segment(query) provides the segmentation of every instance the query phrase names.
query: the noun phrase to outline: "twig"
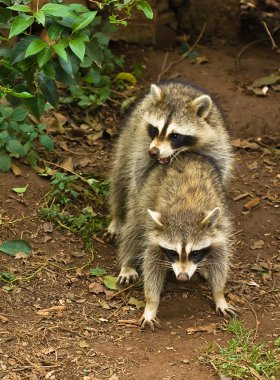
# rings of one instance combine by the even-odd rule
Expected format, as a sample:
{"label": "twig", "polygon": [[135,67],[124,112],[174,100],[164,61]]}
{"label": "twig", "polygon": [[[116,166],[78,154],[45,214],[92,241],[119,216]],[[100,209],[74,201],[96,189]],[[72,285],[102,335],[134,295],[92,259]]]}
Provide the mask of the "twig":
{"label": "twig", "polygon": [[256,324],[254,336],[252,340],[252,342],[254,342],[257,336],[258,332],[258,328],[260,323],[257,316],[256,312],[250,303],[248,301],[248,304],[252,311],[255,318]]}
{"label": "twig", "polygon": [[259,43],[263,42],[267,40],[267,37],[263,38],[262,38],[251,42],[243,47],[239,52],[236,57],[235,62],[236,66],[240,66],[240,59],[242,55],[246,50],[255,45]]}
{"label": "twig", "polygon": [[262,25],[263,24],[265,29],[272,44],[272,50],[276,50],[278,47],[275,43],[275,42],[271,34],[267,25],[265,21],[262,21]]}
{"label": "twig", "polygon": [[161,70],[157,78],[158,83],[159,82],[162,75],[163,75],[162,73],[164,72],[167,60],[169,54],[168,51],[165,55],[162,65]]}
{"label": "twig", "polygon": [[119,291],[113,295],[110,299],[111,300],[120,294],[136,286],[136,285],[141,283],[142,281],[143,280],[139,280],[139,281]]}
{"label": "twig", "polygon": [[[128,295],[123,301],[118,308],[111,313],[107,318],[107,320],[111,319],[111,318],[117,314],[118,314],[118,313],[122,307],[126,304],[130,295],[130,292]],[[111,298],[112,300],[112,297]]]}
{"label": "twig", "polygon": [[[194,49],[198,44],[204,33],[207,23],[204,23],[204,24],[198,37],[195,42],[186,53],[185,53],[178,59],[174,61],[170,62],[170,63],[165,69],[160,72],[158,76],[157,81],[160,81],[163,76],[174,66],[181,62],[187,57],[189,56],[189,55]],[[162,65],[165,66],[165,65],[166,64]]]}

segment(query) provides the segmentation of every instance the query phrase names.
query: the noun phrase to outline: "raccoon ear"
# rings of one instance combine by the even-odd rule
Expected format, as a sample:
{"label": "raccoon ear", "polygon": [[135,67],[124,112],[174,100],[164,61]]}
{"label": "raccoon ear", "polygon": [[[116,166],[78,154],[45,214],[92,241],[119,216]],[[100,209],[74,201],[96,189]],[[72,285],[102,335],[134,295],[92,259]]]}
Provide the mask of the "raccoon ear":
{"label": "raccoon ear", "polygon": [[162,101],[163,95],[162,91],[157,85],[153,84],[152,84],[150,88],[150,92],[152,96],[152,100],[156,103],[160,101],[161,99]]}
{"label": "raccoon ear", "polygon": [[197,115],[202,118],[206,118],[211,110],[212,106],[212,101],[209,95],[201,95],[193,100],[192,104],[195,109]]}
{"label": "raccoon ear", "polygon": [[207,226],[207,228],[214,226],[217,222],[221,214],[221,208],[219,207],[217,207],[212,210],[213,211],[208,212],[208,213],[204,219],[203,218],[202,224]]}
{"label": "raccoon ear", "polygon": [[155,222],[157,224],[161,227],[163,226],[163,225],[160,220],[161,218],[161,214],[159,212],[153,211],[149,209],[147,210],[151,217]]}

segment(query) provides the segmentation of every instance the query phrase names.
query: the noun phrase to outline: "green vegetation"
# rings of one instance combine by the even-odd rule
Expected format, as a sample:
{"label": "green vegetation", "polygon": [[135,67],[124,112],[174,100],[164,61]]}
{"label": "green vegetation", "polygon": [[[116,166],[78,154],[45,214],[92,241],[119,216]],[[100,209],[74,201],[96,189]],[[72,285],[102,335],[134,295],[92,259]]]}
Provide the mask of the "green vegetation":
{"label": "green vegetation", "polygon": [[[60,100],[64,103],[75,102],[81,107],[96,107],[106,101],[111,93],[112,77],[118,68],[122,67],[123,60],[115,56],[109,48],[110,35],[117,24],[124,24],[134,8],[142,10],[148,18],[152,18],[152,11],[148,3],[144,0],[107,0],[100,2],[96,2],[100,9],[108,8],[109,16],[99,15],[97,11],[91,11],[81,4],[71,4],[67,5],[55,0],[44,5],[39,9],[32,9],[29,1],[0,0],[0,59],[0,98],[6,98],[0,102],[0,171],[9,171],[11,163],[11,157],[26,157],[31,165],[35,165],[38,158],[36,151],[37,142],[45,148],[51,150],[54,144],[50,136],[46,135],[45,126],[40,123],[40,118],[46,110],[58,106],[60,99],[57,82],[62,82],[65,88],[69,88],[69,96],[65,96]],[[119,19],[119,12],[124,16]]]}
{"label": "green vegetation", "polygon": [[[93,241],[93,237],[96,232],[100,231],[106,227],[107,221],[104,215],[98,210],[101,210],[106,196],[108,193],[108,181],[99,181],[95,179],[88,179],[75,175],[69,175],[62,173],[56,173],[52,178],[51,183],[53,187],[51,191],[45,196],[45,201],[41,212],[43,217],[58,224],[63,227],[81,236],[84,240],[86,249],[92,250]],[[78,184],[79,180],[87,184],[88,190]],[[95,205],[96,210],[88,203]]]}
{"label": "green vegetation", "polygon": [[255,343],[253,340],[253,335],[254,331],[246,328],[240,320],[234,319],[226,326],[225,330],[233,334],[234,338],[228,340],[226,347],[222,347],[216,343],[210,348],[208,357],[213,366],[219,374],[232,377],[233,379],[252,380],[260,379],[265,380],[275,380],[279,378],[280,374],[280,337],[274,343],[274,347],[270,349],[267,344],[259,343]]}

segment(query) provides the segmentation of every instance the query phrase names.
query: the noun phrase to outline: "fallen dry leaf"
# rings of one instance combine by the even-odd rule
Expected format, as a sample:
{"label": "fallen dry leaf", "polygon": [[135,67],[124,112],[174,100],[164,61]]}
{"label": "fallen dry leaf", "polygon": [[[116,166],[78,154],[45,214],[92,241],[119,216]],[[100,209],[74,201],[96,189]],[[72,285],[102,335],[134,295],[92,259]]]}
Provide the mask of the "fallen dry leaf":
{"label": "fallen dry leaf", "polygon": [[258,164],[257,161],[255,161],[251,163],[246,166],[251,170],[256,170],[258,168]]}
{"label": "fallen dry leaf", "polygon": [[129,301],[128,302],[129,306],[130,305],[136,306],[137,310],[141,310],[140,309],[145,307],[145,302],[141,300],[139,300],[133,297],[130,297]]}
{"label": "fallen dry leaf", "polygon": [[62,164],[61,165],[66,171],[73,172],[74,170],[73,160],[71,156],[70,156],[65,159],[64,159]]}
{"label": "fallen dry leaf", "polygon": [[89,346],[87,342],[85,341],[80,341],[79,343],[79,347],[84,348],[88,348]]}
{"label": "fallen dry leaf", "polygon": [[36,314],[40,315],[41,316],[47,316],[52,313],[60,312],[66,309],[66,306],[61,306],[57,305],[59,306],[53,306],[49,308],[45,309],[41,309],[36,312]]}
{"label": "fallen dry leaf", "polygon": [[227,295],[230,300],[237,303],[241,304],[245,304],[246,302],[246,301],[242,296],[242,298],[238,296],[237,295],[232,293],[228,293]]}
{"label": "fallen dry leaf", "polygon": [[255,241],[251,247],[250,245],[250,249],[255,250],[255,249],[259,249],[263,248],[265,243],[264,242],[263,240],[257,240],[259,241]]}
{"label": "fallen dry leaf", "polygon": [[255,197],[257,198],[254,198],[247,202],[244,206],[245,209],[248,210],[249,210],[255,207],[260,203],[261,199],[259,197]]}
{"label": "fallen dry leaf", "polygon": [[7,320],[9,319],[1,315],[0,316],[0,322],[4,324],[4,323],[8,323],[9,320]]}
{"label": "fallen dry leaf", "polygon": [[103,293],[105,289],[103,285],[97,282],[92,282],[89,286],[89,292],[96,294]]}
{"label": "fallen dry leaf", "polygon": [[66,123],[67,119],[64,115],[57,112],[54,112],[53,114],[55,118],[56,119],[59,126],[62,126]]}
{"label": "fallen dry leaf", "polygon": [[51,222],[44,222],[43,227],[44,232],[53,232],[53,223]]}
{"label": "fallen dry leaf", "polygon": [[22,171],[19,167],[12,163],[11,165],[11,169],[13,173],[16,177],[19,176],[23,175],[22,174]]}
{"label": "fallen dry leaf", "polygon": [[16,252],[15,259],[26,259],[28,256],[29,255],[23,252],[18,252],[17,254]]}
{"label": "fallen dry leaf", "polygon": [[198,332],[215,333],[216,333],[216,324],[210,324],[208,325],[204,325],[193,327],[187,328],[186,331],[188,334],[192,334]]}
{"label": "fallen dry leaf", "polygon": [[202,56],[198,56],[195,60],[196,63],[201,64],[205,64],[209,62],[210,61],[206,58],[208,57]]}
{"label": "fallen dry leaf", "polygon": [[249,140],[243,139],[237,138],[239,139],[236,139],[232,140],[232,145],[235,147],[243,149],[256,150],[260,150],[261,148],[258,144],[254,142],[250,142]]}
{"label": "fallen dry leaf", "polygon": [[114,374],[107,380],[119,380],[119,377],[115,374]]}

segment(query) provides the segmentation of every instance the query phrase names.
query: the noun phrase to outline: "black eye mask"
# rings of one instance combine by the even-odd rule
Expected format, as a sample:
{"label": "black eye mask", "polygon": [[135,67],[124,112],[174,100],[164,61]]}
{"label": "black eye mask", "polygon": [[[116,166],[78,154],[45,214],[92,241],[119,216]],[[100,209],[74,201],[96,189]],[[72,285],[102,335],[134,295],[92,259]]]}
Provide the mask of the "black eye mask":
{"label": "black eye mask", "polygon": [[149,124],[148,127],[148,134],[152,140],[156,137],[157,137],[159,133],[158,128],[155,127],[151,124]]}
{"label": "black eye mask", "polygon": [[203,249],[190,252],[189,256],[189,260],[196,264],[203,260],[211,251],[212,247],[210,246],[203,248]]}
{"label": "black eye mask", "polygon": [[169,262],[173,263],[179,260],[179,256],[177,252],[173,250],[168,249],[163,247],[160,247],[162,251],[165,255]]}
{"label": "black eye mask", "polygon": [[192,146],[196,144],[198,140],[196,136],[183,135],[176,133],[171,133],[169,136],[171,146],[174,150],[183,147],[188,147]]}

